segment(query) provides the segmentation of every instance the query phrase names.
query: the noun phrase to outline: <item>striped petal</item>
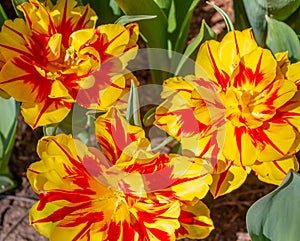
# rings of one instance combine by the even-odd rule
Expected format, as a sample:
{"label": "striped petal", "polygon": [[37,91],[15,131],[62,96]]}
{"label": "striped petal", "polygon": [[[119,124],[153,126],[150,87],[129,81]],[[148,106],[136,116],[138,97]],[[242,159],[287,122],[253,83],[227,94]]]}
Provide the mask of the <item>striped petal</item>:
{"label": "striped petal", "polygon": [[99,143],[104,153],[113,164],[119,159],[121,155],[125,148],[131,143],[141,138],[145,138],[145,134],[143,130],[139,127],[134,126],[129,124],[121,115],[116,108],[111,108],[107,113],[103,115],[98,117],[95,123],[96,132],[96,136]]}
{"label": "striped petal", "polygon": [[278,185],[282,184],[281,183],[284,179],[289,171],[289,170],[293,170],[297,172],[299,169],[299,164],[297,158],[293,155],[279,160],[268,162],[258,162],[251,166],[251,168],[257,175],[259,180],[260,180],[267,183]]}
{"label": "striped petal", "polygon": [[277,64],[275,59],[270,51],[265,49],[257,48],[250,53],[242,57],[237,68],[236,68],[232,74],[232,85],[235,87],[240,87],[251,90],[252,89],[258,92],[258,93],[265,89],[269,84],[273,82],[276,76],[276,70]]}
{"label": "striped petal", "polygon": [[23,116],[26,123],[30,125],[33,129],[39,126],[44,126],[50,123],[58,123],[62,121],[68,114],[71,110],[72,104],[63,102],[64,101],[52,100],[50,99],[45,102],[33,104],[28,102],[23,102],[21,106],[21,112]]}
{"label": "striped petal", "polygon": [[213,183],[210,186],[210,191],[212,194],[214,198],[227,194],[240,187],[245,181],[247,177],[247,176],[251,169],[249,168],[242,167],[238,166],[236,166],[231,162],[223,172],[212,174],[213,179]]}
{"label": "striped petal", "polygon": [[260,130],[254,131],[256,140],[260,140],[264,145],[264,149],[261,152],[258,158],[258,161],[265,162],[263,161],[277,160],[287,155],[292,154],[297,146],[296,143],[298,143],[297,136],[298,134],[292,126],[285,123],[278,123],[269,123],[269,128],[264,130]]}
{"label": "striped petal", "polygon": [[176,230],[176,235],[177,239],[189,238],[192,239],[203,239],[207,237],[214,228],[213,223],[210,217],[210,211],[204,203],[200,201],[197,201],[197,203],[192,205],[188,205],[184,204],[181,207],[181,212],[179,218],[180,225],[181,225],[179,229]]}
{"label": "striped petal", "polygon": [[159,106],[156,110],[155,116],[155,120],[154,124],[160,128],[164,130],[170,135],[174,137],[179,140],[182,138],[199,132],[199,124],[194,115],[194,107],[191,101],[191,95],[194,88],[192,84],[182,78],[171,78],[164,81],[164,85],[162,95],[161,93],[162,98],[169,98]]}
{"label": "striped petal", "polygon": [[[175,240],[175,231],[179,226],[178,217],[180,213],[180,206],[179,202],[175,202],[168,204],[149,204],[140,202],[134,205],[134,210],[132,214],[138,222],[134,225],[134,229],[144,233],[144,240],[159,241],[164,240],[168,241]],[[109,241],[112,239],[108,239]]]}
{"label": "striped petal", "polygon": [[[35,192],[39,194],[39,200],[32,208],[30,212],[30,222],[39,232],[53,241],[57,241],[63,238],[70,240],[114,240],[118,241],[125,240],[175,240],[175,231],[180,225],[178,219],[180,212],[180,201],[171,201],[161,203],[154,199],[142,198],[125,193],[120,189],[115,189],[100,182],[94,177],[94,173],[100,173],[107,168],[102,160],[105,156],[95,148],[89,148],[79,141],[75,140],[70,136],[61,134],[53,137],[44,137],[39,142],[37,150],[41,160],[32,164],[28,169],[27,176]],[[94,165],[91,174],[87,169],[87,163]]]}
{"label": "striped petal", "polygon": [[[69,109],[70,104],[76,101],[84,107],[106,110],[112,105],[116,105],[126,91],[127,76],[123,76],[124,69],[130,59],[134,58],[136,53],[120,56],[125,52],[137,49],[138,27],[135,23],[126,27],[115,24],[100,26],[94,29],[97,18],[94,11],[88,6],[78,6],[76,1],[59,0],[54,6],[49,0],[42,3],[32,0],[19,5],[19,9],[24,13],[25,20],[6,21],[0,34],[0,48],[3,64],[0,75],[0,88],[20,102],[27,102],[23,106],[42,110],[42,115],[52,112],[56,109],[61,108],[59,116],[51,119],[50,115],[44,117],[27,114],[26,120],[34,128],[41,125],[55,123],[62,120],[64,110]],[[57,103],[50,110],[44,111],[50,103]]]}

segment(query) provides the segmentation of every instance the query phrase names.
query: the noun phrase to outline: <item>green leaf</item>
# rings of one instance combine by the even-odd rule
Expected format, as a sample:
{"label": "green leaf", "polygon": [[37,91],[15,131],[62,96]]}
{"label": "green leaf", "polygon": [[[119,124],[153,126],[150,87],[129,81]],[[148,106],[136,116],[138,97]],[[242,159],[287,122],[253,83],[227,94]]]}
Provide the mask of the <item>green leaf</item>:
{"label": "green leaf", "polygon": [[[266,22],[265,15],[269,15],[278,20],[285,20],[290,16],[299,8],[300,4],[300,0],[243,0],[244,6],[246,6],[245,9],[249,22],[253,30],[254,35],[256,40],[260,45],[264,46],[265,41],[266,27]],[[234,1],[238,2],[239,0]],[[298,15],[295,17],[298,18]],[[238,18],[237,19],[239,22]]]}
{"label": "green leaf", "polygon": [[142,127],[142,124],[140,114],[139,100],[137,88],[133,80],[131,82],[131,86],[128,100],[128,104],[126,112],[126,118],[129,123],[136,126]]}
{"label": "green leaf", "polygon": [[110,0],[109,2],[109,6],[110,6],[114,15],[119,16],[123,13],[122,12],[115,0]]}
{"label": "green leaf", "polygon": [[[0,97],[0,109],[6,115],[1,115],[0,120],[0,188],[0,192],[5,191],[14,187],[15,187],[15,183],[13,180],[12,175],[10,171],[8,166],[10,158],[11,153],[14,145],[17,126],[17,120],[19,112],[19,108],[18,105],[13,98],[8,99],[4,99]],[[3,188],[1,188],[1,185],[3,185]]]}
{"label": "green leaf", "polygon": [[16,187],[17,184],[16,183],[11,177],[5,176],[0,176],[0,193],[3,193]]}
{"label": "green leaf", "polygon": [[297,61],[300,60],[300,43],[296,33],[294,32],[292,28],[285,23],[271,18],[267,16],[266,17],[267,25],[267,29],[266,44],[268,48],[270,48],[273,53],[288,51],[289,58],[293,61]]}
{"label": "green leaf", "polygon": [[77,104],[73,104],[73,106],[70,112],[69,113],[63,121],[59,123],[58,128],[59,126],[59,131],[64,133],[67,134],[71,134],[75,136],[79,134],[80,132],[85,131],[87,125],[88,119],[86,114],[87,110],[79,105]]}
{"label": "green leaf", "polygon": [[126,25],[126,24],[139,21],[144,20],[156,18],[156,16],[154,15],[126,15],[122,16],[114,22],[117,24]]}
{"label": "green leaf", "polygon": [[[168,23],[167,18],[163,10],[152,0],[141,0],[137,1],[127,0],[116,0],[122,10],[128,15],[154,15],[158,17],[151,19],[143,20],[139,22],[140,31],[142,36],[146,43],[148,48],[148,60],[150,66],[158,63],[157,56],[154,55],[150,48],[167,49],[168,38],[167,31],[168,27]],[[161,84],[167,75],[164,72],[151,69],[152,78],[155,84]],[[159,69],[163,69],[163,67],[169,65],[169,58],[167,54],[159,56],[159,62],[162,67]]]}
{"label": "green leaf", "polygon": [[266,9],[265,9],[254,0],[243,0],[243,1],[248,18],[250,24],[253,31],[254,36],[256,40],[259,45],[264,46],[265,41],[266,27],[266,22],[265,15],[267,14]]}
{"label": "green leaf", "polygon": [[169,10],[171,6],[172,0],[154,0],[155,3],[162,9],[164,9]]}
{"label": "green leaf", "polygon": [[143,123],[145,127],[149,127],[149,126],[153,125],[153,123],[155,119],[155,115],[156,107],[153,107],[147,111],[143,118]]}
{"label": "green leaf", "polygon": [[102,24],[106,24],[113,23],[122,15],[122,12],[118,10],[118,7],[115,0],[96,0],[98,1],[92,0],[81,0],[81,1],[83,5],[90,4],[91,8],[95,11],[98,17],[97,23],[98,25]]}
{"label": "green leaf", "polygon": [[228,32],[229,31],[233,31],[234,29],[234,27],[231,21],[231,20],[227,14],[220,8],[214,4],[215,3],[209,2],[207,1],[206,3],[212,6],[223,18],[226,24]]}
{"label": "green leaf", "polygon": [[58,128],[58,124],[50,124],[52,125],[43,126],[43,132],[44,136],[56,136],[54,135],[58,134],[59,129]]}
{"label": "green leaf", "polygon": [[[189,59],[191,60],[195,60],[200,46],[203,43],[207,40],[216,39],[217,37],[213,30],[206,24],[205,20],[203,20],[201,26],[200,30],[198,34],[194,39],[187,47],[184,53],[182,58],[181,58],[179,63],[177,64],[177,68],[174,73],[176,75],[181,75],[183,76],[189,74],[193,74],[194,68],[194,64],[192,67],[190,63],[186,64],[186,63]],[[180,73],[180,72],[184,71],[184,73]]]}
{"label": "green leaf", "polygon": [[0,5],[0,27],[3,25],[6,20],[8,20],[7,14],[6,13],[1,4]]}
{"label": "green leaf", "polygon": [[23,13],[19,10],[18,11],[17,6],[25,2],[28,2],[28,0],[12,0],[12,4],[16,13],[18,17],[23,18],[24,18],[24,17]]}
{"label": "green leaf", "polygon": [[300,234],[299,224],[300,222],[300,177],[297,173],[290,171],[280,186],[275,190],[262,198],[253,204],[248,211],[246,218],[248,231],[252,241],[294,241],[299,240]]}
{"label": "green leaf", "polygon": [[299,8],[300,4],[300,0],[255,0],[260,6],[266,10],[266,14],[268,14],[272,16],[278,20],[284,20],[286,19],[291,15]]}
{"label": "green leaf", "polygon": [[285,20],[286,23],[293,28],[295,32],[299,35],[300,33],[300,17],[299,19],[300,12],[300,8],[298,8],[289,18]]}
{"label": "green leaf", "polygon": [[234,11],[235,19],[234,25],[236,29],[241,31],[247,28],[250,28],[250,24],[246,13],[245,7],[243,3],[243,1],[239,0],[233,0]]}
{"label": "green leaf", "polygon": [[169,24],[168,30],[170,35],[169,37],[172,44],[172,50],[178,52],[178,53],[182,53],[186,45],[186,41],[187,41],[190,24],[195,7],[199,4],[200,0],[191,0],[179,1],[173,0],[172,3],[173,9],[170,10],[170,12],[168,20],[168,26]]}
{"label": "green leaf", "polygon": [[165,14],[153,0],[141,0],[137,1],[127,0],[116,0],[122,10],[128,15],[152,15],[158,16],[154,19],[141,21],[139,24],[141,32],[143,35],[148,46],[152,48],[160,48],[167,49],[167,35],[166,31],[167,27],[167,19]]}
{"label": "green leaf", "polygon": [[168,136],[166,139],[156,146],[151,148],[152,152],[156,152],[163,148],[164,147],[168,144],[175,140],[177,140],[172,136]]}

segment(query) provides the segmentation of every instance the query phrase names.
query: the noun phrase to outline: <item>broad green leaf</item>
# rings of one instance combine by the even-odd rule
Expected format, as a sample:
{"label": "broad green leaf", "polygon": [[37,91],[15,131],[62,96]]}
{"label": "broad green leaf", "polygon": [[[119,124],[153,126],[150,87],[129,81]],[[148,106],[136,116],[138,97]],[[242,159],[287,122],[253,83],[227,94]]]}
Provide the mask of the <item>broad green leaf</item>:
{"label": "broad green leaf", "polygon": [[156,16],[154,15],[126,15],[122,16],[114,22],[117,24],[126,25],[126,24],[139,21],[144,20],[156,18]]}
{"label": "broad green leaf", "polygon": [[298,8],[289,18],[285,20],[286,23],[293,28],[295,32],[299,35],[300,33],[300,17],[299,19],[300,13],[300,8]]}
{"label": "broad green leaf", "polygon": [[[6,115],[1,115],[0,120],[0,193],[1,190],[5,191],[16,186],[12,178],[12,175],[9,169],[8,165],[10,158],[11,153],[14,145],[17,126],[17,120],[19,112],[19,108],[18,105],[13,98],[8,99],[4,99],[0,97],[0,109]],[[1,179],[2,181],[5,188],[1,189]],[[9,183],[6,185],[5,183]]]}
{"label": "broad green leaf", "polygon": [[166,10],[170,9],[171,4],[172,0],[154,0],[155,3],[162,9],[168,9]]}
{"label": "broad green leaf", "polygon": [[297,173],[290,171],[282,183],[277,189],[260,199],[251,206],[247,213],[246,219],[247,223],[247,228],[252,241],[294,241],[299,240],[300,234],[299,224],[300,222],[300,177]]}
{"label": "broad green leaf", "polygon": [[268,48],[270,48],[273,53],[288,51],[289,58],[293,61],[297,61],[300,60],[300,43],[298,38],[297,35],[292,28],[285,23],[271,18],[267,16],[266,17],[267,25],[267,29],[266,44]]}
{"label": "broad green leaf", "polygon": [[131,81],[131,86],[128,100],[128,104],[126,112],[126,118],[129,123],[136,126],[142,127],[142,124],[140,114],[139,100],[138,91],[134,81]]}
{"label": "broad green leaf", "polygon": [[229,17],[221,8],[214,4],[215,3],[209,2],[207,1],[206,3],[212,6],[223,18],[226,24],[228,32],[229,31],[233,31],[234,29],[234,27],[232,23],[230,18]]}
{"label": "broad green leaf", "polygon": [[[268,15],[275,19],[280,20],[285,20],[290,16],[299,8],[300,4],[300,0],[243,0],[243,1],[249,22],[253,30],[253,32],[257,42],[264,47],[264,39],[266,32],[266,22],[265,15]],[[238,3],[238,0],[234,1]],[[236,19],[239,21],[239,18]]]}
{"label": "broad green leaf", "polygon": [[7,20],[8,19],[7,15],[1,4],[0,5],[0,28],[2,26],[6,19]]}
{"label": "broad green leaf", "polygon": [[234,11],[235,19],[234,25],[235,29],[242,31],[243,30],[250,27],[250,25],[246,12],[245,7],[243,3],[243,1],[239,0],[233,0]]}
{"label": "broad green leaf", "polygon": [[188,59],[193,60],[195,60],[198,51],[201,44],[205,42],[207,40],[216,39],[217,37],[213,30],[206,24],[205,20],[203,20],[201,26],[200,30],[198,34],[194,39],[187,47],[180,61],[177,65],[177,67],[175,71],[175,75],[181,75],[183,76],[189,74],[193,74],[194,68],[194,64],[192,67],[190,63],[186,65],[184,64],[186,63]]}
{"label": "broad green leaf", "polygon": [[97,23],[98,25],[103,24],[107,24],[115,22],[122,14],[122,12],[117,10],[116,2],[111,0],[96,0],[98,1],[92,0],[81,0],[82,4],[85,5],[89,3],[91,7],[96,13],[98,17]]}
{"label": "broad green leaf", "polygon": [[243,0],[243,1],[249,22],[253,31],[254,36],[256,40],[259,45],[264,46],[264,39],[266,31],[266,22],[265,15],[267,14],[265,9],[254,0]]}
{"label": "broad green leaf", "polygon": [[278,20],[284,20],[286,19],[291,15],[299,8],[300,4],[300,0],[255,0],[260,6],[266,10],[266,14],[272,15],[272,16]]}

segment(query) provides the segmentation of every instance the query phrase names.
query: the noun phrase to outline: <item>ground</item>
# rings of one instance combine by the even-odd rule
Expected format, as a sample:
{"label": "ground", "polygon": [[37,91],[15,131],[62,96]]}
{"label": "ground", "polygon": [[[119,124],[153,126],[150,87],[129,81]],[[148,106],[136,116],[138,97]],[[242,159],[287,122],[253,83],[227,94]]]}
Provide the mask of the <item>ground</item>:
{"label": "ground", "polygon": [[[11,169],[19,183],[19,187],[12,191],[0,195],[0,241],[44,241],[46,239],[38,234],[29,224],[28,217],[28,213],[33,203],[37,200],[37,196],[32,190],[26,178],[26,170],[30,163],[38,160],[35,150],[37,141],[42,135],[42,129],[37,129],[33,131],[24,123],[20,116],[15,146],[12,155],[10,165]],[[212,218],[214,221],[215,229],[208,238],[202,240],[204,241],[245,241],[249,240],[246,230],[246,226],[245,219],[248,208],[258,199],[273,190],[274,186],[259,182],[255,176],[251,174],[243,186],[229,195],[214,199],[209,194],[204,200],[210,209]],[[190,39],[194,38],[199,30],[200,24],[203,18],[221,37],[225,32],[226,26],[220,15],[215,12],[210,6],[206,5],[204,1],[201,1],[194,14],[190,32]],[[215,3],[226,11],[233,20],[232,0],[216,0]],[[9,9],[8,1],[1,1],[5,8]]]}

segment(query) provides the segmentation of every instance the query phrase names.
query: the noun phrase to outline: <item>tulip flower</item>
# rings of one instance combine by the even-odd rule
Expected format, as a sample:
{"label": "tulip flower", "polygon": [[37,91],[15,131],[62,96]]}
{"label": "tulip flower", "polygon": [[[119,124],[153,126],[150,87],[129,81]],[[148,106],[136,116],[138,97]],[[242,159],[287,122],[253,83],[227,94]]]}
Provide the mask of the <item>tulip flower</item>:
{"label": "tulip flower", "polygon": [[[241,185],[245,177],[252,167],[262,180],[276,184],[280,183],[289,169],[298,170],[298,164],[293,156],[299,148],[300,111],[299,106],[299,96],[296,83],[298,79],[294,65],[289,63],[286,54],[280,53],[275,56],[268,50],[257,46],[250,29],[242,32],[238,31],[229,32],[220,43],[214,40],[205,42],[200,48],[196,59],[195,76],[171,78],[165,81],[162,97],[166,99],[164,103],[159,106],[156,113],[156,125],[163,129],[180,141],[186,150],[191,150],[195,157],[206,158],[210,160],[215,170],[216,177],[221,183],[214,179],[214,190],[222,188],[221,182],[226,180],[237,184],[234,189]],[[223,192],[227,192],[232,185],[225,182],[227,186]],[[236,175],[232,175],[234,167]],[[225,175],[232,173],[230,177]]]}
{"label": "tulip flower", "polygon": [[207,194],[208,186],[212,180],[208,170],[208,165],[203,161],[193,162],[190,158],[172,154],[152,153],[149,149],[150,142],[145,137],[141,128],[130,125],[119,113],[116,109],[111,108],[108,112],[96,120],[96,135],[102,148],[102,152],[94,147],[87,147],[81,142],[65,134],[49,137],[45,137],[40,140],[37,149],[41,160],[32,164],[28,169],[27,176],[35,192],[39,194],[40,199],[32,208],[30,212],[30,220],[32,225],[42,234],[52,241],[64,239],[71,240],[172,240],[181,237],[206,237],[213,228],[208,209],[200,200]]}
{"label": "tulip flower", "polygon": [[[70,111],[73,103],[77,102],[84,107],[104,109],[120,98],[126,88],[126,79],[121,73],[125,67],[127,59],[118,56],[137,47],[136,42],[138,34],[138,28],[136,24],[132,24],[125,27],[121,25],[111,24],[95,27],[97,17],[94,11],[88,6],[76,6],[76,1],[58,0],[54,7],[49,0],[43,4],[35,0],[31,0],[20,5],[18,9],[24,13],[25,20],[18,18],[14,20],[9,20],[4,23],[0,36],[0,51],[5,61],[0,73],[0,89],[13,97],[18,101],[22,103],[21,110],[26,122],[33,128],[62,121]],[[110,102],[100,100],[107,95],[114,96]]]}

